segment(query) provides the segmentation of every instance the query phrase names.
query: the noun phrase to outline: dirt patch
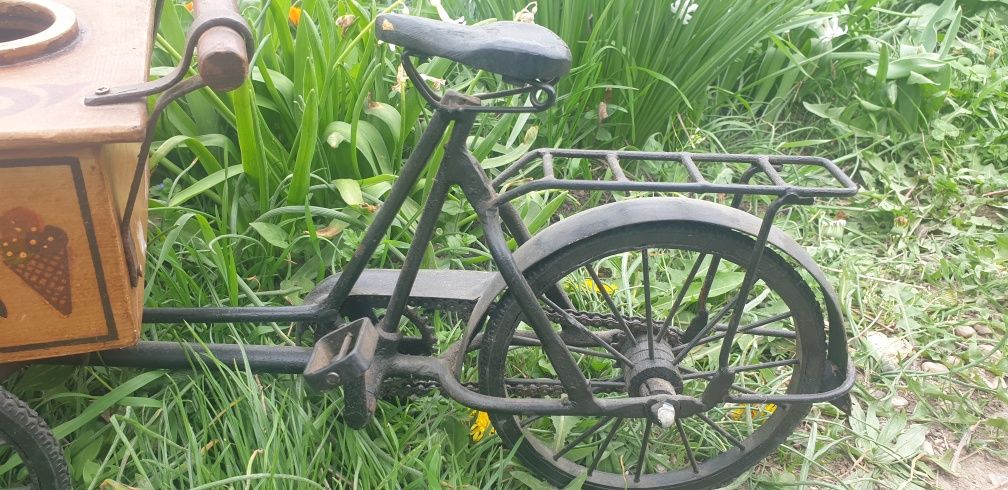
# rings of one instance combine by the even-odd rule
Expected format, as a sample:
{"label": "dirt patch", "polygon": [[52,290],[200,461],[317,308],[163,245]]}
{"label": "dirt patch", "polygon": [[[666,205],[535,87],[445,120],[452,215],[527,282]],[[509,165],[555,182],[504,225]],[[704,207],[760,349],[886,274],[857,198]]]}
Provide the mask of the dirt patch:
{"label": "dirt patch", "polygon": [[935,486],[940,489],[959,490],[1008,490],[1008,462],[993,457],[983,452],[977,452],[960,459],[958,475],[952,475],[940,471]]}

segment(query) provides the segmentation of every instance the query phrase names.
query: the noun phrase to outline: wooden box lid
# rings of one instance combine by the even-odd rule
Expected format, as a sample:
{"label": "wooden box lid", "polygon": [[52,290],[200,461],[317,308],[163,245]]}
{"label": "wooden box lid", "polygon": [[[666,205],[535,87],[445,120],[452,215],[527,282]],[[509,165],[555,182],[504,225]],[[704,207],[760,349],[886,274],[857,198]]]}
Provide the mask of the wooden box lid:
{"label": "wooden box lid", "polygon": [[147,116],[146,102],[141,102],[100,107],[86,107],[83,101],[100,87],[115,87],[145,82],[148,78],[155,0],[0,0],[0,149],[44,148],[51,145],[82,144],[140,141],[143,137]]}

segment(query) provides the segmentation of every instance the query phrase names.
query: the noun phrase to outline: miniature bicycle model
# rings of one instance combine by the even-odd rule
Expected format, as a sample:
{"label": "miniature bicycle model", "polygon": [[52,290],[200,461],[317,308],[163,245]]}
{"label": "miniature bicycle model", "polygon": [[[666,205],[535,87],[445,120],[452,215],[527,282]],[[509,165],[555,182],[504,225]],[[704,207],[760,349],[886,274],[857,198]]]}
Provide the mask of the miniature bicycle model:
{"label": "miniature bicycle model", "polygon": [[[194,354],[258,372],[301,374],[313,389],[344,389],[344,422],[358,429],[370,423],[380,396],[436,389],[465,406],[488,412],[496,431],[524,465],[558,487],[583,477],[585,488],[708,488],[731,481],[768,455],[794,431],[815,402],[830,401],[843,409],[856,375],[848,356],[840,306],[825,276],[809,255],[772,222],[785,206],[811,204],[815,198],[852,196],[858,188],[833,162],[815,157],[540,149],[529,152],[491,180],[466,146],[479,113],[543,112],[557,101],[552,83],[570,70],[570,52],[562,40],[543,26],[506,22],[471,27],[400,15],[381,15],[374,21],[378,39],[404,48],[401,64],[434,114],[344,271],[321,282],[300,306],[144,308],[142,323],[298,322],[317,334],[313,347],[179,344],[147,341],[109,350],[93,348],[69,356],[35,355],[33,362],[186,369]],[[253,36],[230,0],[198,0],[184,58],[174,75],[124,89],[103,87],[84,101],[89,109],[139,102],[153,93],[164,92],[149,117],[154,121],[171,101],[200,88],[233,89],[246,78]],[[0,487],[70,488],[61,449],[36,413],[0,389]],[[460,187],[479,220],[494,271],[424,270],[419,267],[451,188]],[[370,259],[445,135],[451,132],[410,247],[399,270],[367,269]],[[439,56],[501,76],[516,88],[487,94],[433,93],[412,60]],[[152,132],[148,125],[125,203],[117,208],[118,231],[96,239],[120,248],[118,268],[133,289],[142,276],[135,244],[143,236],[134,225]],[[533,192],[548,191],[599,192],[607,203],[571,215],[532,235],[513,204]],[[441,354],[434,354],[434,333],[423,317],[431,312],[449,312],[467,319],[464,336]],[[11,237],[32,240],[21,225],[36,223],[26,210],[7,214]],[[727,163],[743,169],[736,182],[716,183],[709,172]],[[770,196],[761,218],[742,210],[748,196]],[[34,258],[8,262],[13,281],[29,282],[23,271]],[[531,106],[495,106],[487,102],[528,94]],[[680,182],[653,181],[637,177],[652,171],[683,176]],[[710,194],[730,197],[730,206],[695,197]],[[563,172],[573,164],[591,174],[574,179]],[[183,78],[197,52],[200,75]],[[810,185],[797,185],[792,178],[819,175]],[[422,335],[404,335],[402,324],[412,323]],[[7,301],[4,318],[15,318],[16,303]],[[17,346],[0,344],[0,354],[18,352]],[[649,197],[623,198],[628,193],[649,193]],[[61,238],[54,223],[42,227]],[[72,313],[69,301],[54,302]]]}

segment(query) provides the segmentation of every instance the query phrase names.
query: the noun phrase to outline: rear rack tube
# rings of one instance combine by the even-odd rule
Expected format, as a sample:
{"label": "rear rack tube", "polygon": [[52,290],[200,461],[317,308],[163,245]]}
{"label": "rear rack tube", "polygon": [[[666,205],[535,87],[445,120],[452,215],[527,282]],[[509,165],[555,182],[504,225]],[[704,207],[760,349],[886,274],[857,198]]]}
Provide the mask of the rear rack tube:
{"label": "rear rack tube", "polygon": [[[616,151],[564,149],[537,149],[527,153],[504,170],[493,182],[494,187],[503,191],[492,201],[492,205],[497,206],[532,192],[544,190],[587,190],[592,191],[685,193],[784,196],[789,194],[802,198],[815,198],[850,197],[858,191],[857,185],[832,161],[821,157],[673,152]],[[689,178],[684,182],[657,182],[635,181],[627,177],[620,160],[664,162],[672,162],[683,165]],[[585,158],[604,162],[611,172],[610,180],[586,180],[558,179],[554,174],[554,158]],[[709,182],[701,173],[698,163],[739,163],[751,165],[746,174],[750,177],[761,172],[770,180],[770,184],[748,184],[746,179],[739,183],[727,184]],[[836,186],[806,186],[789,184],[781,175],[778,168],[787,165],[815,166],[826,169]],[[509,182],[537,161],[542,161],[544,176],[503,190]]]}

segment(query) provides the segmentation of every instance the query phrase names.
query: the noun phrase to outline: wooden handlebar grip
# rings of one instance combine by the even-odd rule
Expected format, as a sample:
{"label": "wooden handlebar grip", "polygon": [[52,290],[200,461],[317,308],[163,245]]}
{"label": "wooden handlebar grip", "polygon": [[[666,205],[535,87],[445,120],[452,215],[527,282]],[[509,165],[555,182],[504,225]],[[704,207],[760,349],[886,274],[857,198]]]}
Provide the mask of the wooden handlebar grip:
{"label": "wooden handlebar grip", "polygon": [[[218,26],[209,29],[201,35],[197,43],[197,56],[199,73],[208,86],[217,91],[231,91],[242,85],[249,75],[249,57],[243,37],[231,27]],[[194,24],[210,18],[227,17],[241,19],[237,9],[236,0],[194,0]]]}

